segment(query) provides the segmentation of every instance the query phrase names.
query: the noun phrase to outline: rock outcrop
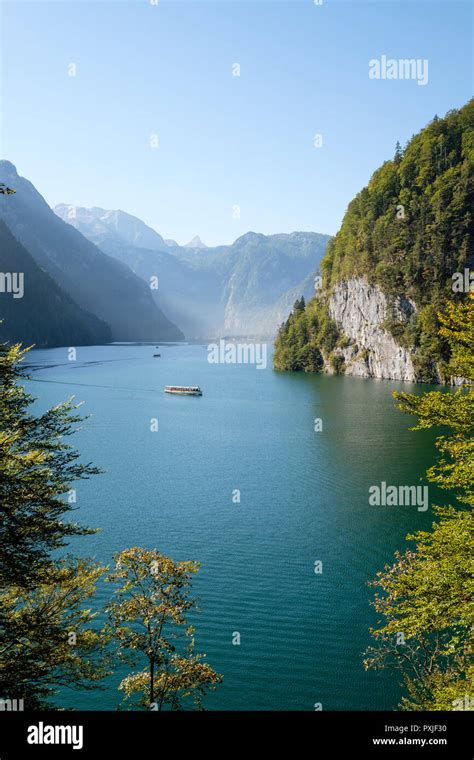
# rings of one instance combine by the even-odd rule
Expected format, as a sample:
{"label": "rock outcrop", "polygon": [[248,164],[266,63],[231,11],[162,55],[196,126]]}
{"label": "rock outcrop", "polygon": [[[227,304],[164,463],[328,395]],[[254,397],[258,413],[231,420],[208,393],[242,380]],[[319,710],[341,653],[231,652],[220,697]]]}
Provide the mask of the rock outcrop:
{"label": "rock outcrop", "polygon": [[397,344],[394,338],[383,324],[391,312],[401,322],[407,321],[416,309],[414,302],[406,298],[398,298],[393,304],[389,304],[387,297],[377,285],[370,285],[364,278],[355,278],[336,283],[328,300],[329,313],[347,340],[347,344],[338,349],[338,354],[343,358],[345,366],[345,374],[366,377],[373,377],[413,382],[418,381],[413,361],[413,352]]}

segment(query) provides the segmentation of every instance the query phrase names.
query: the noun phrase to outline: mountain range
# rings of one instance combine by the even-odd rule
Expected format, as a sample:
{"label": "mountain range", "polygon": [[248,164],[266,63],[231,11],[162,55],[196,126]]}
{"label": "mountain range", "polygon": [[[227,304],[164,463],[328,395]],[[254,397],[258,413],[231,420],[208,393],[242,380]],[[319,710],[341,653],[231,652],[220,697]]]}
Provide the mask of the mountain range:
{"label": "mountain range", "polygon": [[[55,284],[65,303],[73,302],[77,308],[70,310],[70,317],[75,323],[74,335],[90,336],[87,342],[102,343],[105,339],[116,341],[136,341],[179,340],[183,338],[182,332],[163,314],[152,294],[150,287],[124,264],[103,252],[70,225],[59,219],[33,185],[26,179],[19,176],[14,165],[7,161],[0,161],[0,176],[4,182],[16,190],[15,194],[3,198],[0,204],[0,217],[11,234],[37,265]],[[32,289],[32,298],[40,298],[37,289],[45,285],[45,279],[34,277],[32,268],[25,288]],[[50,345],[54,329],[50,334],[47,329],[38,341],[38,345]],[[8,294],[2,294],[3,301],[9,298]],[[23,339],[30,340],[28,331]],[[5,330],[11,329],[5,320]]]}
{"label": "mountain range", "polygon": [[197,235],[185,247],[165,238],[141,220],[121,210],[107,210],[99,207],[85,208],[60,203],[52,210],[31,182],[20,176],[11,161],[0,161],[0,180],[16,191],[0,201],[0,265],[3,273],[22,271],[25,279],[25,296],[16,300],[10,293],[0,293],[1,339],[17,340],[42,346],[144,341],[151,342],[224,337],[272,337],[289,313],[296,297],[312,295],[314,279],[330,237],[312,232],[298,232],[268,236],[250,232],[237,239],[232,245],[207,247]]}
{"label": "mountain range", "polygon": [[273,337],[279,325],[287,316],[296,298],[302,295],[309,296],[314,292],[314,278],[329,240],[328,236],[312,232],[298,232],[268,236],[250,232],[237,239],[231,246],[206,247],[197,236],[186,246],[181,247],[172,241],[166,240],[140,220],[122,211],[112,211],[99,208],[83,208],[60,203],[54,210],[59,217],[73,226],[105,253],[126,265],[148,284],[152,278],[158,278],[159,287],[153,294],[168,317],[181,328],[188,339],[228,336]]}

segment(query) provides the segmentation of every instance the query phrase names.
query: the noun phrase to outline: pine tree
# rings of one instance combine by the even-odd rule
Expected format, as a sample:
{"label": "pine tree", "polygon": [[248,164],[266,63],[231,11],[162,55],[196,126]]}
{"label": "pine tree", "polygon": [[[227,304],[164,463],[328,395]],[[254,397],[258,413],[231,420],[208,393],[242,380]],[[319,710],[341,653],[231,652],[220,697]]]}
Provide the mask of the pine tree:
{"label": "pine tree", "polygon": [[401,161],[403,156],[403,152],[399,141],[397,141],[396,144],[394,158],[394,162],[398,165]]}

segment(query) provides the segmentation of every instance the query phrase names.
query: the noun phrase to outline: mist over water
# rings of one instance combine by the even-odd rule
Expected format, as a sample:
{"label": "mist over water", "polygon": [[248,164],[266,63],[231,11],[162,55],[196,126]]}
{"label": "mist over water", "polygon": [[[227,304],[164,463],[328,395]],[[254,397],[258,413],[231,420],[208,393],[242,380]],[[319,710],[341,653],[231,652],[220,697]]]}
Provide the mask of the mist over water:
{"label": "mist over water", "polygon": [[[208,709],[311,710],[320,702],[325,710],[394,709],[400,696],[392,672],[364,672],[361,655],[369,642],[368,627],[377,621],[369,602],[374,593],[366,584],[404,545],[406,533],[432,525],[432,510],[421,513],[414,507],[368,506],[369,486],[382,482],[418,486],[434,455],[433,434],[408,431],[411,419],[396,410],[391,395],[393,389],[427,390],[390,381],[273,372],[270,349],[267,370],[257,371],[254,365],[209,364],[205,345],[161,345],[161,358],[153,358],[154,345],[115,345],[77,349],[77,362],[67,361],[67,348],[30,352],[32,379],[27,388],[38,398],[37,409],[48,407],[74,394],[91,417],[71,440],[83,457],[106,472],[77,486],[77,521],[101,529],[100,534],[73,540],[70,550],[110,564],[113,553],[130,546],[153,547],[177,560],[194,559],[203,564],[192,585],[202,611],[191,620],[197,626],[197,650],[206,653],[209,663],[224,676],[223,684],[203,702]],[[115,686],[127,671],[119,671],[101,692],[63,692],[63,705],[80,709],[115,709],[122,697]],[[201,385],[203,397],[171,397],[162,392],[166,384]],[[100,608],[109,598],[113,587],[103,584],[95,601]],[[443,501],[430,485],[430,503]],[[232,645],[233,632],[240,632],[241,646]],[[322,432],[314,432],[315,418],[322,419]],[[232,502],[233,489],[240,489],[240,503]],[[150,432],[151,419],[158,419],[158,432]],[[316,561],[322,561],[323,573],[314,573]]]}

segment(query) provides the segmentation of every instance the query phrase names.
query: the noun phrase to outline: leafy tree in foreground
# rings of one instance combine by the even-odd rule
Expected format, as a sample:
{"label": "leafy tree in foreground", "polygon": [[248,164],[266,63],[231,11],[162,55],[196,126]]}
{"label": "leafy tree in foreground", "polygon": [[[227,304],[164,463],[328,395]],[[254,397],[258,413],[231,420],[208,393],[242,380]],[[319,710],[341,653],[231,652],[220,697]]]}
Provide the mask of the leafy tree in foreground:
{"label": "leafy tree in foreground", "polygon": [[71,402],[61,404],[38,415],[31,414],[30,408],[34,400],[21,383],[26,378],[21,366],[27,352],[18,345],[0,344],[0,672],[0,697],[6,699],[24,699],[26,709],[50,706],[47,700],[60,685],[85,688],[96,683],[104,675],[103,665],[99,660],[105,639],[91,628],[93,614],[83,606],[94,593],[96,581],[104,571],[89,561],[70,558],[53,558],[52,553],[66,545],[69,537],[94,532],[63,519],[72,508],[66,497],[74,481],[98,472],[92,465],[77,463],[79,454],[63,440],[71,435],[80,419]]}
{"label": "leafy tree in foreground", "polygon": [[408,696],[402,699],[401,708],[431,710],[474,709],[473,623],[474,576],[472,562],[472,548],[474,536],[474,520],[472,511],[464,505],[472,505],[474,484],[474,456],[472,432],[474,424],[473,356],[474,304],[472,295],[465,304],[450,305],[445,315],[439,315],[444,337],[449,341],[452,351],[451,368],[453,375],[462,376],[469,382],[453,393],[428,392],[420,396],[402,393],[395,393],[400,410],[418,416],[417,429],[441,426],[449,428],[451,433],[438,437],[437,445],[442,457],[427,472],[428,480],[445,489],[454,490],[463,507],[433,508],[439,519],[431,532],[421,531],[406,538],[416,543],[415,549],[395,554],[396,562],[379,573],[371,584],[382,589],[375,596],[374,607],[383,616],[378,629],[371,629],[376,644],[366,651],[365,667],[381,668],[394,667],[401,671]]}
{"label": "leafy tree in foreground", "polygon": [[438,315],[442,326],[440,331],[450,344],[452,356],[449,366],[452,375],[465,378],[467,382],[454,392],[429,392],[420,396],[403,393],[395,393],[394,397],[400,402],[399,407],[402,411],[418,417],[418,424],[414,430],[436,427],[446,427],[451,430],[450,434],[439,436],[435,444],[442,455],[436,464],[428,470],[428,479],[444,489],[453,489],[457,491],[457,499],[463,503],[474,504],[474,441],[472,433],[474,426],[474,388],[472,384],[474,380],[474,294],[470,294],[465,304],[450,304],[446,313]]}
{"label": "leafy tree in foreground", "polygon": [[115,571],[110,574],[108,581],[120,584],[116,592],[121,599],[110,604],[109,612],[114,634],[118,640],[121,654],[131,655],[131,660],[136,662],[144,657],[148,661],[146,668],[123,679],[119,687],[129,699],[137,695],[140,706],[159,711],[167,706],[173,710],[181,709],[188,698],[192,699],[196,708],[201,709],[201,697],[223,679],[207,664],[202,662],[204,655],[194,653],[194,630],[187,622],[187,613],[196,606],[189,594],[192,575],[198,571],[199,565],[194,561],[176,562],[154,550],[148,550],[134,547],[115,555]]}
{"label": "leafy tree in foreground", "polygon": [[78,407],[68,401],[37,415],[31,413],[30,408],[34,400],[21,383],[26,379],[21,365],[28,351],[19,345],[0,344],[0,585],[14,583],[24,587],[39,580],[44,581],[43,570],[52,570],[51,551],[64,547],[71,536],[88,534],[94,531],[64,520],[65,515],[74,508],[66,498],[74,483],[100,471],[89,464],[78,463],[79,453],[63,440],[74,433],[76,425],[83,419],[75,413]]}
{"label": "leafy tree in foreground", "polygon": [[85,607],[87,600],[94,595],[97,581],[103,573],[103,569],[86,560],[68,559],[59,562],[49,571],[44,571],[44,581],[26,589],[16,585],[10,586],[0,593],[0,694],[3,698],[23,699],[26,709],[52,708],[51,699],[59,688],[88,689],[96,687],[107,673],[108,660],[103,654],[107,639],[103,632],[92,627],[96,613]]}
{"label": "leafy tree in foreground", "polygon": [[401,672],[408,696],[402,699],[401,709],[452,710],[456,702],[464,705],[466,695],[471,701],[474,687],[474,668],[472,664],[473,642],[472,638],[474,581],[472,570],[472,549],[474,534],[474,523],[472,512],[449,509],[437,510],[440,521],[434,524],[432,532],[419,532],[406,538],[416,541],[416,549],[396,554],[395,564],[378,573],[371,585],[380,587],[383,593],[375,595],[374,607],[384,618],[383,624],[376,630],[371,630],[377,643],[366,651],[365,668],[395,668]]}

